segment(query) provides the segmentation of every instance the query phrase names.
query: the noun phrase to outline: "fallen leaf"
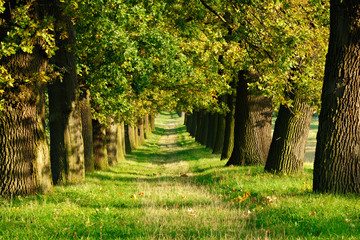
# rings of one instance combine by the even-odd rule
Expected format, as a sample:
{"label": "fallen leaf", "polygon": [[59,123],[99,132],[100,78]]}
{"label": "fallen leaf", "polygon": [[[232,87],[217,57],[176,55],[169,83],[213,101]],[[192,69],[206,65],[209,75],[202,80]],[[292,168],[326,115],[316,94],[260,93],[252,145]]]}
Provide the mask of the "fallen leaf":
{"label": "fallen leaf", "polygon": [[248,191],[246,191],[242,196],[238,195],[240,196],[234,198],[235,201],[243,202],[248,199],[251,195],[252,194]]}

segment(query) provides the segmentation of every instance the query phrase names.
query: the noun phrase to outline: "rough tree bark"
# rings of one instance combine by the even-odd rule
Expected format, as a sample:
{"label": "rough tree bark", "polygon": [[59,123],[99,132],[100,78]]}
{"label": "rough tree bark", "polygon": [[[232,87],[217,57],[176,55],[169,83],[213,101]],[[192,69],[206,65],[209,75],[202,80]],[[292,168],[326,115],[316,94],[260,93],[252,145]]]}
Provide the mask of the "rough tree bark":
{"label": "rough tree bark", "polygon": [[236,95],[236,90],[234,86],[232,90],[233,91],[232,93],[228,95],[227,102],[228,108],[229,106],[229,111],[226,116],[226,123],[225,130],[224,143],[222,152],[221,156],[221,160],[225,159],[229,159],[233,150],[234,144],[234,135],[235,119],[235,115]]}
{"label": "rough tree bark", "polygon": [[259,165],[264,164],[267,157],[271,141],[271,128],[272,106],[272,101],[264,96],[257,96],[248,92],[247,83],[257,77],[246,71],[239,71],[236,102],[235,118],[234,141],[234,148],[231,156],[226,165],[239,165],[243,166],[248,165]]}
{"label": "rough tree bark", "polygon": [[[65,69],[61,80],[59,79],[54,80],[48,87],[49,95],[49,106],[50,146],[50,155],[53,180],[54,184],[79,182],[85,178],[84,151],[82,132],[81,115],[79,109],[79,95],[78,91],[79,87],[77,79],[76,64],[75,54],[73,53],[76,39],[75,38],[75,32],[70,17],[64,15],[60,6],[55,5],[53,10],[55,11],[54,16],[56,20],[56,29],[55,34],[58,50],[53,58],[53,62],[58,69]],[[65,31],[68,37],[65,39],[61,37]]]}
{"label": "rough tree bark", "polygon": [[214,142],[216,132],[215,130],[217,127],[217,123],[218,117],[217,119],[217,114],[213,113],[210,113],[208,127],[208,136],[206,144],[206,147],[210,149],[213,149],[215,140]]}
{"label": "rough tree bark", "polygon": [[203,128],[204,116],[204,112],[203,110],[199,110],[198,112],[197,110],[197,124],[196,122],[197,128],[196,126],[195,140],[200,143],[200,140],[203,133]]}
{"label": "rough tree bark", "polygon": [[193,111],[192,116],[192,122],[190,132],[190,136],[194,137],[196,136],[198,119],[198,113],[197,111]]}
{"label": "rough tree bark", "polygon": [[[6,58],[1,59],[0,64],[5,67],[15,80],[14,86],[6,89],[1,97],[5,102],[4,108],[0,113],[0,195],[7,197],[11,197],[19,195],[29,195],[38,192],[45,194],[51,192],[53,188],[48,145],[44,127],[45,125],[45,103],[44,105],[45,87],[41,81],[35,81],[31,83],[24,81],[32,78],[38,73],[47,71],[48,58],[41,48],[39,42],[35,42],[33,53],[31,54],[21,52]],[[0,42],[7,35],[5,34],[11,26],[12,16],[9,8],[14,9],[16,5],[21,3],[13,1],[9,1],[5,6],[5,11],[0,17]],[[44,15],[45,9],[38,7],[31,13],[35,16]],[[37,5],[39,1],[35,1],[33,4]]]}
{"label": "rough tree bark", "polygon": [[125,134],[125,123],[123,122],[121,122],[120,127],[120,138],[123,156],[123,159],[120,160],[125,160],[126,151]]}
{"label": "rough tree bark", "polygon": [[119,162],[125,160],[125,153],[124,136],[124,124],[122,123],[118,123],[117,126],[117,158],[117,162]]}
{"label": "rough tree bark", "polygon": [[293,107],[290,108],[284,105],[280,105],[279,113],[275,123],[275,127],[269,152],[265,167],[265,171],[276,173],[295,173],[302,170],[304,161],[306,144],[313,112],[313,110],[308,103],[304,102],[300,97],[295,97],[294,100]]}
{"label": "rough tree bark", "polygon": [[109,166],[108,164],[108,160],[106,142],[106,130],[104,126],[97,120],[93,120],[92,124],[93,126],[93,136],[94,148],[93,146],[94,152],[94,159],[95,169],[98,170],[107,170]]}
{"label": "rough tree bark", "polygon": [[130,145],[131,149],[134,150],[137,148],[137,142],[136,138],[137,132],[135,127],[129,125],[128,128],[128,133]]}
{"label": "rough tree bark", "polygon": [[155,119],[154,115],[150,115],[149,117],[150,121],[151,131],[155,131],[156,130],[155,127]]}
{"label": "rough tree bark", "polygon": [[115,122],[111,121],[113,122],[106,128],[106,142],[108,161],[108,165],[111,166],[116,166],[118,163],[118,158],[119,150],[118,146],[119,146],[118,137],[119,133],[118,130],[118,126]]}
{"label": "rough tree bark", "polygon": [[147,115],[145,115],[144,120],[144,124],[145,130],[144,135],[145,139],[149,138],[149,137],[151,134],[151,128],[149,120],[149,116]]}
{"label": "rough tree bark", "polygon": [[186,125],[186,129],[189,134],[192,126],[192,114],[188,112],[189,113],[186,113],[185,123]]}
{"label": "rough tree bark", "polygon": [[360,83],[360,2],[351,0],[330,0],[330,40],[325,69],[325,75],[322,94],[322,101],[321,112],[319,118],[319,128],[317,136],[317,143],[315,156],[313,186],[314,192],[359,193],[360,191]]}
{"label": "rough tree bark", "polygon": [[208,128],[209,122],[209,113],[207,111],[203,111],[203,119],[201,127],[201,135],[199,139],[199,141],[202,145],[206,145],[206,143],[208,135],[208,130],[209,126]]}
{"label": "rough tree bark", "polygon": [[79,103],[80,108],[82,127],[82,134],[84,146],[84,153],[85,171],[90,173],[95,171],[94,170],[94,165],[93,144],[93,138],[92,117],[90,101],[90,95],[89,91],[85,90],[83,92],[83,96],[80,97],[80,105]]}
{"label": "rough tree bark", "polygon": [[145,134],[144,121],[145,123],[144,118],[139,118],[138,121],[138,131],[139,141],[138,139],[139,145],[144,145],[145,143]]}
{"label": "rough tree bark", "polygon": [[226,121],[225,116],[224,114],[218,113],[218,122],[216,130],[215,128],[216,133],[215,135],[216,137],[214,142],[213,153],[221,153],[223,148],[225,132]]}
{"label": "rough tree bark", "polygon": [[131,129],[130,131],[131,126],[127,125],[126,124],[124,128],[125,136],[125,153],[127,154],[131,154],[132,150],[131,141],[132,143],[131,138]]}

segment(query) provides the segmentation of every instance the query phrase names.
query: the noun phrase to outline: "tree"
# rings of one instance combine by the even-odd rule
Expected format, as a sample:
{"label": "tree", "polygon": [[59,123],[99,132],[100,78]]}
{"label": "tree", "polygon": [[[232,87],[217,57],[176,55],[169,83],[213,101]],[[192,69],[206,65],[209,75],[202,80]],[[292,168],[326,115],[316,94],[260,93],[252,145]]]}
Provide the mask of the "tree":
{"label": "tree", "polygon": [[55,46],[53,36],[51,32],[52,22],[49,16],[46,1],[0,1],[0,40],[3,47],[0,51],[0,87],[1,97],[0,130],[1,134],[0,143],[0,195],[8,197],[33,194],[37,192],[46,193],[52,192],[52,184],[50,162],[47,141],[44,128],[45,124],[45,83],[48,79],[46,74],[48,70],[48,58],[54,54]]}
{"label": "tree", "polygon": [[232,93],[230,93],[227,97],[227,106],[229,107],[229,111],[226,115],[226,121],[225,130],[224,143],[223,150],[221,156],[221,160],[225,159],[229,159],[232,153],[234,146],[234,137],[235,117],[236,96],[236,90],[233,86],[232,89]]}
{"label": "tree", "polygon": [[60,70],[62,76],[55,79],[53,79],[48,88],[49,96],[49,105],[50,145],[50,154],[53,180],[54,184],[79,182],[85,178],[84,147],[83,143],[81,115],[79,107],[79,85],[77,79],[77,72],[75,52],[76,34],[72,23],[70,17],[65,14],[63,7],[58,1],[54,1],[52,8],[54,12],[55,24],[55,32],[56,44],[58,48],[52,60],[56,68]]}
{"label": "tree", "polygon": [[272,100],[261,95],[257,96],[249,91],[246,84],[250,82],[257,76],[246,72],[239,72],[239,79],[237,85],[236,105],[235,112],[234,146],[233,152],[226,164],[227,166],[232,165],[239,165],[243,166],[248,165],[261,165],[265,163],[270,145],[271,139],[271,128],[272,106]]}
{"label": "tree", "polygon": [[108,155],[107,150],[106,133],[106,129],[103,124],[102,124],[97,120],[93,120],[92,124],[93,126],[93,140],[94,144],[93,148],[94,152],[94,165],[96,170],[107,170],[109,167]]}
{"label": "tree", "polygon": [[92,119],[91,106],[89,92],[87,89],[83,89],[81,96],[80,94],[79,104],[81,116],[82,126],[82,133],[84,145],[84,156],[85,168],[85,172],[90,172],[91,174],[94,170],[94,165],[93,144],[93,136]]}
{"label": "tree", "polygon": [[[326,44],[328,33],[328,4],[324,2],[310,1],[301,2],[291,1],[290,2],[279,4],[274,8],[270,8],[266,16],[273,17],[272,11],[278,12],[279,22],[286,23],[290,28],[285,27],[280,29],[278,24],[273,24],[274,21],[269,22],[265,21],[267,31],[271,33],[270,37],[271,41],[280,46],[271,51],[271,55],[272,61],[282,69],[284,78],[280,80],[284,88],[272,88],[274,99],[280,106],[276,122],[271,145],[265,167],[265,171],[273,172],[294,173],[302,170],[308,133],[313,112],[319,108],[320,88],[322,86],[323,72],[326,50]],[[287,51],[291,51],[286,64],[281,64],[279,57],[284,55]],[[272,85],[271,80],[264,85]],[[275,9],[281,9],[280,13]],[[276,78],[275,83],[280,81]],[[277,29],[275,32],[271,29]]]}
{"label": "tree", "polygon": [[279,111],[275,124],[275,126],[271,144],[265,167],[265,171],[276,173],[282,172],[283,173],[294,173],[303,170],[303,163],[305,155],[305,149],[310,125],[313,113],[313,108],[307,103],[297,97],[294,101],[293,106],[289,107],[285,105],[281,105]]}
{"label": "tree", "polygon": [[360,17],[360,2],[348,0],[330,0],[330,37],[328,54],[326,60],[324,84],[321,98],[322,102],[319,120],[319,128],[317,136],[317,143],[315,157],[314,169],[313,190],[317,192],[354,193],[360,193],[360,150],[359,146],[360,142],[360,121],[359,116],[360,112],[360,100],[359,96],[360,90],[360,59],[359,55],[360,39],[360,29],[359,25]]}

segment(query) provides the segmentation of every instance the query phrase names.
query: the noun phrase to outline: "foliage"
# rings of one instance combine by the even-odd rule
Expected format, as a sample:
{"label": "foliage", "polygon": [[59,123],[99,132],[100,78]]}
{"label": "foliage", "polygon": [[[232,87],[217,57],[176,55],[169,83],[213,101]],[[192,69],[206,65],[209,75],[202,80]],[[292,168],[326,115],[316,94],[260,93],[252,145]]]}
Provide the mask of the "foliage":
{"label": "foliage", "polygon": [[[215,45],[221,46],[220,51],[216,48],[210,49],[223,57],[222,63],[223,77],[230,81],[235,78],[240,70],[249,70],[260,76],[260,81],[249,83],[249,89],[273,98],[276,106],[280,103],[291,106],[292,101],[288,93],[299,95],[314,106],[319,106],[320,97],[327,45],[329,21],[329,2],[312,0],[272,1],[220,1],[216,0],[208,1],[203,0],[199,1],[186,1],[180,3],[171,1],[174,5],[174,9],[180,8],[185,16],[179,17],[175,20],[180,26],[182,30],[186,30],[189,26],[202,25],[208,30],[204,32],[207,36],[218,36],[212,39]],[[192,6],[191,10],[186,10],[190,5]]]}
{"label": "foliage", "polygon": [[194,63],[202,58],[187,54],[183,43],[186,39],[178,37],[177,33],[173,31],[168,19],[164,14],[165,5],[162,1],[147,2],[117,1],[105,2],[101,4],[97,1],[76,1],[76,7],[68,11],[74,16],[78,37],[78,44],[77,49],[81,71],[84,75],[85,80],[84,84],[91,90],[93,108],[97,117],[104,122],[111,116],[116,119],[120,118],[126,121],[148,114],[155,114],[165,108],[170,109],[188,109],[197,102],[202,101],[202,106],[216,101],[214,86],[216,82],[204,63],[201,68],[194,69]]}
{"label": "foliage", "polygon": [[[35,46],[39,46],[49,58],[54,55],[56,50],[55,41],[53,33],[54,29],[53,24],[54,20],[51,17],[39,12],[36,1],[32,0],[33,1],[28,1],[24,4],[18,4],[10,7],[10,3],[5,5],[5,1],[0,1],[0,12],[4,18],[0,25],[1,30],[5,33],[1,35],[0,44],[0,62],[4,63],[0,67],[0,91],[3,91],[4,87],[12,87],[15,81],[19,81],[19,79],[15,79],[9,72],[4,64],[8,58],[20,52],[32,54]],[[25,80],[27,82],[48,81],[49,77],[44,73],[39,73]]]}

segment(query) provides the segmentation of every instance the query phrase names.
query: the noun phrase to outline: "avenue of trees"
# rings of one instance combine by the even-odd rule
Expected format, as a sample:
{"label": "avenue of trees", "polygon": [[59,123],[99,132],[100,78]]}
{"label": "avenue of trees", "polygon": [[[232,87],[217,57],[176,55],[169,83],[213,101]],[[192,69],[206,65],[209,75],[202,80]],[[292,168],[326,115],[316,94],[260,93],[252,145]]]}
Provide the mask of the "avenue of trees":
{"label": "avenue of trees", "polygon": [[[84,0],[0,0],[0,195],[7,197],[51,192],[54,184],[76,183],[85,179],[85,172],[106,169],[124,159],[126,154],[141,145],[154,129],[154,118],[162,110],[185,112],[185,123],[188,131],[197,141],[220,154],[226,165],[263,165],[266,172],[290,174],[302,171],[306,141],[313,113],[320,112],[314,171],[314,192],[360,193],[360,153],[359,86],[360,3],[349,0],[322,1],[318,0],[265,1],[253,0],[184,0],[174,1]],[[272,117],[276,111],[277,115],[273,135],[271,131]]]}

